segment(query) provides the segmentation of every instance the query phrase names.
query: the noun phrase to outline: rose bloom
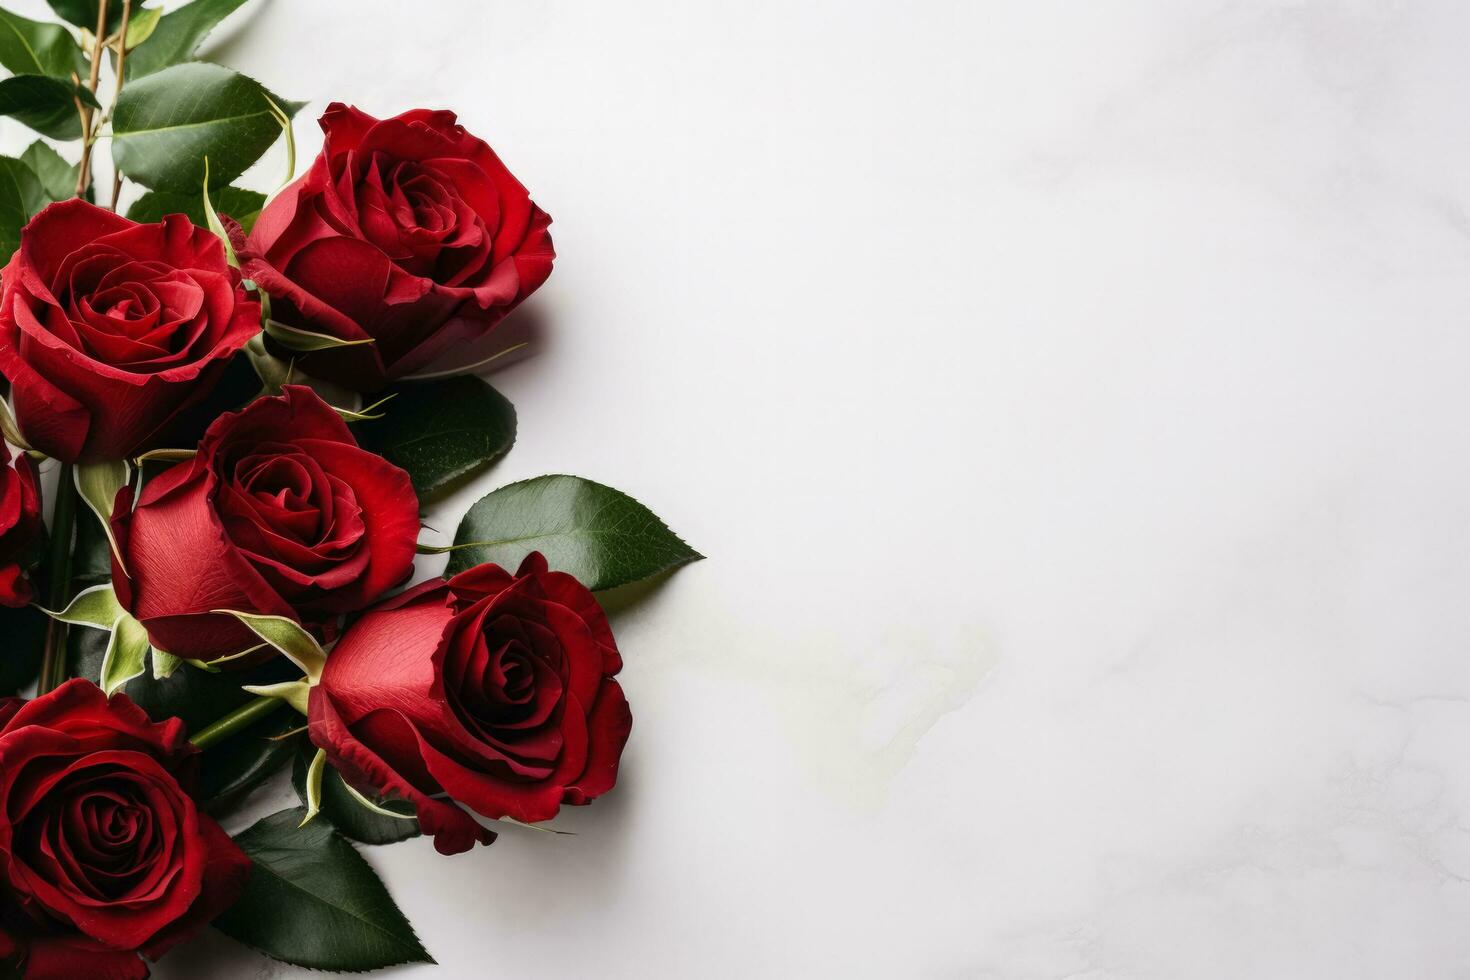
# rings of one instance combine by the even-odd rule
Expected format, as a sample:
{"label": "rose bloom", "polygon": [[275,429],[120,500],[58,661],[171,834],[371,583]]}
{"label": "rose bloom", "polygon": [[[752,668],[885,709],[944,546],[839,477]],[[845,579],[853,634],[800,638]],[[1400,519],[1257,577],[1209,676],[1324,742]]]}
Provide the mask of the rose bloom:
{"label": "rose bloom", "polygon": [[29,443],[50,457],[71,462],[127,458],[151,447],[150,440],[186,407],[202,398],[223,372],[229,359],[259,330],[261,308],[242,291],[239,272],[228,265],[222,243],[208,230],[195,227],[183,215],[170,215],[158,224],[140,224],[75,198],[47,206],[22,230],[19,247],[0,276],[0,372],[10,381],[17,424]]}
{"label": "rose bloom", "polygon": [[325,134],[324,147],[308,172],[274,198],[259,215],[241,256],[244,272],[271,296],[271,318],[287,325],[349,341],[373,340],[371,344],[330,348],[303,356],[305,372],[363,392],[377,390],[389,381],[423,370],[442,355],[477,341],[548,278],[555,256],[547,228],[551,221],[486,143],[466,132],[450,111],[413,110],[383,121],[335,102],[319,120]]}
{"label": "rose bloom", "polygon": [[495,837],[442,795],[465,804],[485,817],[537,821],[552,818],[562,803],[583,804],[614,787],[620,756],[631,729],[631,714],[620,686],[613,678],[622,663],[605,616],[592,594],[570,575],[548,571],[544,557],[533,552],[514,576],[490,563],[449,578],[424,583],[376,606],[350,627],[332,651],[309,701],[309,735],[347,780],[362,790],[410,801],[441,854],[458,853]]}
{"label": "rose bloom", "polygon": [[237,653],[259,642],[235,617],[212,612],[225,610],[285,616],[312,627],[366,606],[410,575],[419,527],[417,499],[406,473],[377,455],[360,448],[342,418],[308,387],[287,386],[281,396],[259,398],[239,412],[224,414],[209,427],[194,459],[176,464],[145,484],[134,506],[131,487],[119,491],[111,521],[123,562],[114,566],[113,583],[120,603],[145,626],[154,645],[177,656],[206,660]]}
{"label": "rose bloom", "polygon": [[154,959],[198,932],[241,896],[250,870],[250,860],[214,821],[200,813],[190,795],[199,756],[177,718],[157,725],[124,694],[108,698],[92,683],[77,678],[33,701],[11,698],[0,701],[0,881],[6,894],[0,925],[0,957],[23,960],[24,980],[73,980],[87,977],[140,980],[150,972],[138,954]]}
{"label": "rose bloom", "polygon": [[15,607],[26,606],[31,600],[33,591],[26,575],[27,569],[35,563],[42,534],[41,501],[35,464],[27,455],[21,453],[12,459],[9,447],[0,441],[0,605]]}

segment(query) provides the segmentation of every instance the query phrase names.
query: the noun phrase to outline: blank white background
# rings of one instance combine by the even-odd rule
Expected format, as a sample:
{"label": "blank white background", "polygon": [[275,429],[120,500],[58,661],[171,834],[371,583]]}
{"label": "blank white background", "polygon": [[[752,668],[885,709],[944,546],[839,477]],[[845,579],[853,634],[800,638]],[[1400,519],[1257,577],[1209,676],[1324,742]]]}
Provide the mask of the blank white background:
{"label": "blank white background", "polygon": [[[583,474],[635,494],[708,556],[614,614],[636,724],[616,791],[557,820],[574,838],[509,830],[493,848],[442,859],[422,840],[367,852],[441,966],[399,970],[401,977],[901,977],[1107,980],[1470,977],[1470,455],[1470,211],[1470,63],[1464,55],[1470,10],[1453,2],[1117,0],[1110,2],[427,2],[259,0],[206,53],[312,105],[297,118],[304,159],[320,145],[313,118],[334,98],[383,116],[415,106],[449,107],[497,149],[555,219],[556,272],[522,312],[543,334],[537,355],[493,376],[520,411],[519,444],[495,469],[429,517],[448,533],[479,493],[548,471]],[[157,976],[294,976],[214,936],[169,956]],[[275,152],[248,179],[269,190],[282,165]],[[21,146],[20,126],[4,121],[5,147]]]}

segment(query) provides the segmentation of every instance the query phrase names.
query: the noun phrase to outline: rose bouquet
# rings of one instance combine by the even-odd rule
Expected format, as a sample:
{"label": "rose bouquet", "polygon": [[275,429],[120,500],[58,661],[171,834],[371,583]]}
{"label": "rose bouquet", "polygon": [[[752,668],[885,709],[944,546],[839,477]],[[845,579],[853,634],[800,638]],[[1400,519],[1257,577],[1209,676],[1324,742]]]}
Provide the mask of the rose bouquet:
{"label": "rose bouquet", "polygon": [[[490,147],[444,111],[412,110],[383,120],[336,102],[322,114],[323,150],[297,178],[290,101],[226,67],[193,60],[204,37],[245,0],[196,0],[166,12],[123,0],[49,0],[60,21],[40,22],[0,9],[0,111],[45,136],[0,166],[0,370],[7,387],[0,454],[0,780],[0,963],[23,978],[146,977],[150,961],[210,925],[270,956],[309,968],[358,971],[430,958],[356,846],[428,835],[445,856],[493,842],[503,824],[534,825],[612,790],[631,724],[617,644],[594,592],[656,575],[699,557],[645,507],[617,490],[573,476],[549,476],[501,486],[468,509],[451,544],[422,540],[421,507],[476,475],[512,448],[516,413],[475,371],[514,348],[498,325],[552,273],[551,220]],[[288,769],[302,804],[226,834],[248,792]],[[283,139],[288,176],[272,196],[233,185],[272,146]],[[443,576],[415,575],[416,555],[447,553]],[[103,149],[112,157],[110,188],[96,187],[92,166]]]}

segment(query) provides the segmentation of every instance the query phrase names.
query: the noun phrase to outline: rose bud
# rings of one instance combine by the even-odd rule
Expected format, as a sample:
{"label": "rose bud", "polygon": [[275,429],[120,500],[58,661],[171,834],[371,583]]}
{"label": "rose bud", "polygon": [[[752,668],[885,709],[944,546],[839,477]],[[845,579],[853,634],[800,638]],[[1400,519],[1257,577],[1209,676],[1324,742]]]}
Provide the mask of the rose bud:
{"label": "rose bud", "polygon": [[27,455],[19,454],[12,459],[9,447],[0,441],[0,606],[19,607],[28,604],[34,594],[25,572],[36,562],[42,534],[41,501],[35,464]]}
{"label": "rose bud", "polygon": [[341,417],[308,387],[287,386],[281,396],[259,398],[238,412],[223,415],[208,428],[194,459],[176,464],[146,483],[134,506],[131,487],[118,492],[111,521],[123,564],[114,563],[113,583],[120,603],[144,625],[155,646],[183,658],[210,660],[254,647],[259,640],[234,617],[213,612],[221,610],[288,616],[312,628],[367,605],[410,576],[419,527],[418,504],[407,473],[359,446]]}
{"label": "rose bud", "polygon": [[548,571],[544,557],[532,552],[514,576],[490,563],[449,578],[426,582],[376,606],[351,626],[333,649],[309,701],[309,735],[343,776],[359,790],[409,801],[441,854],[458,853],[495,837],[441,794],[487,817],[539,821],[554,816],[562,803],[583,804],[613,788],[632,718],[622,690],[613,678],[622,664],[605,616],[592,594],[570,575]]}
{"label": "rose bud", "polygon": [[199,812],[192,796],[199,756],[177,718],[157,725],[124,694],[108,698],[90,681],[75,679],[30,702],[15,697],[0,701],[0,885],[6,893],[6,914],[0,922],[0,943],[8,957],[22,956],[25,980],[67,980],[80,977],[145,978],[149,971],[139,954],[155,960],[176,944],[195,935],[240,897],[251,869],[250,860],[213,820]]}
{"label": "rose bud", "polygon": [[207,394],[233,356],[260,328],[260,307],[241,289],[239,272],[228,265],[220,239],[177,214],[155,224],[140,224],[75,198],[47,206],[22,229],[19,247],[0,276],[0,372],[10,381],[17,424],[29,444],[49,456],[68,462],[122,459],[152,447],[150,440],[184,409]]}
{"label": "rose bud", "polygon": [[377,391],[389,381],[422,371],[443,354],[460,350],[487,335],[498,322],[543,283],[551,272],[555,252],[547,229],[551,221],[486,143],[466,132],[450,111],[413,110],[382,121],[336,102],[321,117],[325,145],[308,172],[276,196],[259,215],[241,256],[244,272],[271,296],[272,319],[289,326],[360,344],[319,350],[300,359],[304,372],[361,391]]}

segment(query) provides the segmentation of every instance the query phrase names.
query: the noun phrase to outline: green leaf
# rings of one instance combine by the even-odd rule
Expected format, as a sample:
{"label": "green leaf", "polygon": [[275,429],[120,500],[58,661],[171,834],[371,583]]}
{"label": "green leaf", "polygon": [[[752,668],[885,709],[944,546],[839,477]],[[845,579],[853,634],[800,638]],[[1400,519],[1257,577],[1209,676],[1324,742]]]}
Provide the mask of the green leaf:
{"label": "green leaf", "polygon": [[35,681],[39,670],[47,628],[48,618],[37,606],[16,607],[0,607],[0,633],[5,639],[0,648],[0,696],[12,696]]}
{"label": "green leaf", "polygon": [[[143,223],[158,223],[166,214],[183,213],[198,227],[207,227],[207,221],[201,196],[198,192],[188,194],[149,190],[128,209],[127,215],[129,219]],[[211,197],[217,211],[234,219],[248,232],[267,198],[260,193],[231,186],[211,189]]]}
{"label": "green leaf", "polygon": [[462,376],[438,382],[405,384],[391,389],[397,396],[383,419],[360,426],[363,442],[408,473],[420,499],[430,499],[474,476],[511,449],[516,435],[516,413],[511,403],[486,382],[474,376]]}
{"label": "green leaf", "polygon": [[75,585],[93,585],[101,583],[110,583],[112,571],[110,542],[102,524],[90,510],[81,510],[76,517],[76,540],[73,553],[73,579]]}
{"label": "green leaf", "polygon": [[4,440],[12,445],[28,451],[32,448],[19,431],[18,425],[9,404],[4,397],[0,397],[0,435],[3,435]]}
{"label": "green leaf", "polygon": [[234,838],[255,864],[243,897],[214,923],[222,932],[276,959],[307,968],[335,971],[365,971],[403,963],[433,962],[369,864],[323,819],[299,827],[304,810],[297,808],[268,816]]}
{"label": "green leaf", "polygon": [[[402,801],[368,801],[371,806],[395,815],[389,816],[370,808],[361,802],[336,769],[329,766],[323,775],[320,794],[320,812],[342,835],[364,844],[377,845],[392,843],[418,836],[421,832],[412,806]],[[292,781],[298,795],[305,804],[308,800],[308,771],[315,747],[305,742],[297,753],[293,767]]]}
{"label": "green leaf", "polygon": [[124,49],[130,53],[139,45],[150,38],[156,30],[163,12],[161,8],[147,8],[139,9],[135,6],[130,12],[127,30],[124,40]]}
{"label": "green leaf", "polygon": [[358,346],[375,343],[372,337],[355,340],[344,340],[334,336],[300,329],[268,318],[263,325],[264,332],[283,347],[296,352],[308,352],[340,347]]}
{"label": "green leaf", "polygon": [[94,463],[77,464],[74,469],[76,487],[81,496],[99,519],[105,522],[110,519],[117,492],[129,482],[132,470],[126,460],[110,460]]}
{"label": "green leaf", "polygon": [[230,267],[238,270],[240,266],[232,241],[220,218],[215,206],[210,198],[209,190],[210,186],[208,157],[204,159],[204,173],[201,190],[201,205],[205,218],[205,224],[219,239],[225,252],[227,263]]}
{"label": "green leaf", "polygon": [[26,163],[39,180],[45,196],[51,201],[60,201],[74,196],[80,164],[70,164],[63,157],[47,144],[37,139],[20,155],[20,160]]}
{"label": "green leaf", "polygon": [[318,748],[307,766],[304,782],[306,801],[306,812],[299,826],[304,826],[320,813],[323,773],[326,766],[326,751]]}
{"label": "green leaf", "polygon": [[285,143],[285,151],[286,161],[285,174],[279,186],[282,188],[291,182],[295,175],[296,163],[296,146],[292,121],[292,114],[289,114],[272,100],[268,99],[274,117],[281,128]]}
{"label": "green leaf", "polygon": [[[289,712],[281,712],[266,718],[221,742],[205,750],[200,782],[200,794],[206,809],[211,813],[230,812],[243,793],[259,785],[284,768],[295,754],[301,718]],[[191,668],[179,673],[198,674],[202,672]]]}
{"label": "green leaf", "polygon": [[204,159],[209,158],[211,182],[218,186],[227,185],[256,161],[280,135],[280,128],[268,100],[272,99],[293,114],[303,104],[277,99],[255,80],[220,66],[203,63],[185,63],[166,68],[123,87],[113,112],[112,128],[113,160],[122,172],[147,187],[193,194],[205,177]]}
{"label": "green leaf", "polygon": [[[361,398],[357,393],[330,382],[306,375],[295,364],[295,355],[279,356],[267,347],[263,334],[257,334],[248,341],[244,349],[245,359],[268,395],[279,395],[286,384],[304,385],[311,388],[328,404],[334,407]],[[267,299],[262,292],[262,300]]]}
{"label": "green leaf", "polygon": [[325,665],[326,654],[313,636],[294,620],[281,616],[248,613],[232,610],[218,609],[211,612],[234,616],[266,642],[290,659],[313,682],[318,680]]}
{"label": "green leaf", "polygon": [[[75,25],[91,30],[96,30],[99,7],[97,0],[48,0],[49,5],[61,18]],[[110,34],[120,26],[122,7],[120,0],[110,0],[107,16],[107,33]]]}
{"label": "green leaf", "polygon": [[59,611],[42,610],[54,618],[73,625],[79,625],[106,630],[112,629],[125,612],[118,602],[111,583],[90,587],[78,593],[64,609]]}
{"label": "green leaf", "polygon": [[151,647],[151,656],[152,676],[154,680],[163,680],[172,676],[178,668],[186,662],[182,659],[155,647]]}
{"label": "green leaf", "polygon": [[618,490],[578,477],[554,474],[514,483],[492,492],[473,505],[459,526],[447,573],[452,574],[485,562],[495,562],[512,570],[532,551],[542,551],[552,569],[570,573],[590,589],[599,590],[629,583],[702,558],[642,504]]}
{"label": "green leaf", "polygon": [[109,697],[128,681],[144,674],[149,646],[148,636],[142,624],[125,613],[115,622],[102,665],[100,685]]}
{"label": "green leaf", "polygon": [[39,181],[29,167],[19,160],[7,157],[0,157],[0,265],[6,263],[19,246],[20,234],[38,201],[44,199],[44,192]]}
{"label": "green leaf", "polygon": [[243,4],[246,0],[194,0],[186,5],[164,15],[158,23],[147,43],[129,53],[125,70],[130,81],[193,58],[199,45],[218,23]]}
{"label": "green leaf", "polygon": [[0,81],[0,115],[9,115],[46,136],[61,140],[78,139],[81,134],[80,119],[75,99],[80,98],[82,102],[93,107],[99,107],[96,98],[86,88],[76,86],[72,82],[35,74],[20,74]]}
{"label": "green leaf", "polygon": [[21,160],[3,157],[5,170],[14,170],[20,187],[22,201],[27,213],[27,220],[51,202],[39,178],[28,180],[22,170],[30,170],[29,165]]}
{"label": "green leaf", "polygon": [[0,64],[14,74],[46,75],[68,80],[72,71],[82,76],[86,71],[86,62],[72,34],[60,25],[29,20],[0,7]]}
{"label": "green leaf", "polygon": [[275,697],[285,701],[302,716],[307,716],[311,686],[308,681],[303,679],[263,685],[245,685],[242,689],[261,697]]}
{"label": "green leaf", "polygon": [[131,468],[126,460],[108,460],[94,463],[79,463],[73,468],[74,482],[81,497],[99,520],[119,565],[124,565],[113,534],[110,519],[113,507],[118,491],[128,484],[131,478]]}

